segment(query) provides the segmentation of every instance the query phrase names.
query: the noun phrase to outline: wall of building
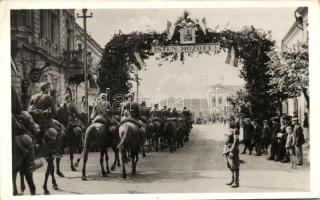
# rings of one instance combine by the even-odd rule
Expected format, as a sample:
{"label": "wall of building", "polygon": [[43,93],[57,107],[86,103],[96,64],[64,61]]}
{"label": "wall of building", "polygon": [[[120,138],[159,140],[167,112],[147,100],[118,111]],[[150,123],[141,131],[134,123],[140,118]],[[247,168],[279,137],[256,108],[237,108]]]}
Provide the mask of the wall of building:
{"label": "wall of building", "polygon": [[[98,93],[99,91],[98,89],[94,77],[96,76],[92,72],[99,64],[101,60],[103,52],[103,50],[99,44],[89,35],[88,34],[87,41],[87,52],[91,52],[91,63],[88,63],[88,70],[90,73],[88,84],[89,89],[88,93],[89,97],[88,98],[88,102],[89,106],[93,106],[95,97]],[[75,95],[77,100],[76,102],[80,110],[84,110],[84,107],[83,98],[85,95],[85,87],[84,83],[82,83],[77,87]],[[74,38],[75,38],[74,45],[77,46],[80,44],[84,47],[84,31],[80,25],[76,23],[75,25],[75,29]],[[72,86],[75,92],[75,86]]]}
{"label": "wall of building", "polygon": [[[308,41],[308,13],[307,8],[298,8],[297,11],[302,12],[303,22],[302,26],[303,30],[300,29],[295,22],[289,30],[282,41],[282,49],[298,50],[300,44]],[[306,104],[306,100],[303,94],[301,93],[300,97],[295,98],[291,98],[283,101],[283,113],[285,113],[292,116],[296,114],[297,114],[298,117],[301,123],[303,122],[304,118],[304,113],[307,112]]]}
{"label": "wall of building", "polygon": [[[29,74],[30,70],[34,68],[40,68],[48,63],[49,67],[43,70],[43,75],[39,82],[45,81],[49,81],[53,89],[57,90],[58,102],[62,103],[65,92],[67,74],[65,69],[69,68],[68,64],[64,60],[65,53],[73,49],[73,40],[74,24],[75,20],[74,15],[74,10],[55,10],[11,10],[11,24],[12,58],[19,71],[19,74],[12,73],[12,85],[15,87],[18,94],[22,95],[21,83],[26,80],[29,81],[29,85],[27,89],[27,95],[22,100],[27,102],[31,96],[39,91],[39,83],[34,83],[30,81]],[[70,45],[66,45],[69,41]]]}

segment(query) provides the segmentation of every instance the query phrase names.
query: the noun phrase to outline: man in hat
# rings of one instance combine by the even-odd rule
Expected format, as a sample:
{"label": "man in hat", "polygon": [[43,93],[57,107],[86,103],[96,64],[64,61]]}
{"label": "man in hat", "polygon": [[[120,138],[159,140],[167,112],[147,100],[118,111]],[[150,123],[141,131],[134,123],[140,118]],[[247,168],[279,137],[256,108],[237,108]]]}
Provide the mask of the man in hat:
{"label": "man in hat", "polygon": [[277,135],[280,131],[280,126],[279,121],[281,120],[277,117],[274,117],[271,119],[272,123],[272,129],[271,142],[269,146],[269,154],[267,160],[274,160],[275,158],[278,146],[277,143]]}
{"label": "man in hat", "polygon": [[305,140],[302,127],[301,126],[299,123],[299,119],[296,117],[295,116],[292,120],[293,124],[293,135],[294,139],[295,151],[297,157],[298,165],[301,166],[303,165],[303,149],[302,147],[305,142]]}
{"label": "man in hat", "polygon": [[288,162],[289,160],[288,156],[286,154],[286,150],[285,146],[287,135],[286,131],[286,127],[288,127],[288,118],[286,115],[282,115],[280,119],[281,124],[280,127],[280,131],[277,135],[277,145],[278,147],[276,153],[275,161]]}
{"label": "man in hat", "polygon": [[140,118],[144,123],[148,123],[148,122],[150,115],[150,110],[147,108],[146,103],[145,101],[142,101],[140,105]]}
{"label": "man in hat", "polygon": [[235,118],[232,116],[230,116],[229,121],[229,129],[226,133],[225,136],[225,143],[223,149],[223,155],[225,159],[227,166],[231,173],[231,181],[225,184],[227,185],[231,185],[232,189],[233,188],[239,187],[239,167],[240,163],[239,152],[239,131],[236,127]]}
{"label": "man in hat", "polygon": [[256,156],[261,156],[261,142],[262,128],[259,124],[258,119],[254,119],[252,123],[253,127],[253,143],[255,148],[256,154]]}
{"label": "man in hat", "polygon": [[32,96],[30,101],[28,110],[33,117],[35,121],[39,124],[41,132],[40,137],[41,135],[41,139],[44,136],[45,132],[48,128],[55,128],[57,129],[56,125],[52,122],[52,117],[55,117],[57,113],[56,104],[53,97],[49,95],[50,89],[50,84],[49,82],[45,82],[40,84],[40,86],[41,92]]}
{"label": "man in hat", "polygon": [[83,123],[80,121],[81,117],[80,113],[79,113],[77,108],[74,102],[69,94],[65,95],[65,102],[63,105],[67,112],[67,114],[66,112],[68,120],[67,126],[66,126],[68,131],[69,131],[75,128],[75,127],[79,127],[80,129],[84,130],[85,127]]}
{"label": "man in hat", "polygon": [[262,143],[262,153],[267,153],[268,147],[270,143],[272,135],[268,120],[263,120],[262,139],[261,137]]}
{"label": "man in hat", "polygon": [[251,122],[250,118],[246,118],[244,119],[243,130],[243,135],[244,145],[245,145],[243,150],[241,154],[246,154],[246,150],[248,149],[249,151],[249,155],[253,154],[252,153],[252,141],[253,127],[251,123]]}

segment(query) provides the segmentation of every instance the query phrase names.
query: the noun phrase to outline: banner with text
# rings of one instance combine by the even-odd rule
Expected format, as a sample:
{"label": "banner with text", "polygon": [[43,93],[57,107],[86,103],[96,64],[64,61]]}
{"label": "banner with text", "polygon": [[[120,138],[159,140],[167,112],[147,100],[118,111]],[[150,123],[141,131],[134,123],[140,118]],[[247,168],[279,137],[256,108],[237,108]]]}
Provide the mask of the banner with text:
{"label": "banner with text", "polygon": [[161,45],[152,46],[152,52],[155,53],[162,53],[175,52],[179,53],[183,52],[185,53],[198,52],[208,52],[219,53],[220,51],[220,44],[218,43],[212,43],[208,44],[203,44],[185,45],[177,45],[159,46]]}

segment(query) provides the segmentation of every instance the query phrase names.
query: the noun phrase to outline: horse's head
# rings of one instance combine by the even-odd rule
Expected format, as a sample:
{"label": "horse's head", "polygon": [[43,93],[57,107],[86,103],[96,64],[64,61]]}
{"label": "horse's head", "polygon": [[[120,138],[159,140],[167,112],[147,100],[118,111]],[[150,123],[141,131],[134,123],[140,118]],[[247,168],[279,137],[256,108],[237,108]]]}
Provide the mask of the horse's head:
{"label": "horse's head", "polygon": [[31,131],[32,131],[33,134],[37,134],[40,133],[40,126],[36,123],[31,115],[26,111],[21,111],[17,116],[18,121],[26,128]]}

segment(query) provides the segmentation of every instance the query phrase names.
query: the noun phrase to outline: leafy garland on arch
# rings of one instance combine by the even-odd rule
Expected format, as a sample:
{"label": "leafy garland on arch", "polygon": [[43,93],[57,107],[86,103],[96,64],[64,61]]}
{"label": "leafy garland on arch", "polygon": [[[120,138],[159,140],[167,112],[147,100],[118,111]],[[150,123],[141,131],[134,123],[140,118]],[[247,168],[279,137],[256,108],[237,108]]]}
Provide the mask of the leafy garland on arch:
{"label": "leafy garland on arch", "polygon": [[[118,94],[123,94],[128,93],[133,84],[129,83],[135,78],[131,75],[137,70],[146,70],[146,66],[140,66],[133,53],[138,52],[143,60],[147,59],[152,56],[156,56],[160,66],[165,62],[184,61],[188,56],[192,56],[194,53],[163,53],[155,55],[151,50],[152,46],[156,44],[165,45],[179,43],[179,31],[181,28],[181,24],[193,24],[196,29],[196,43],[214,43],[219,42],[222,50],[225,51],[233,47],[235,51],[235,55],[241,62],[242,68],[240,71],[240,77],[246,81],[245,87],[247,103],[250,107],[250,113],[251,117],[268,118],[276,115],[276,102],[268,92],[271,89],[269,83],[270,75],[267,74],[267,63],[270,59],[267,54],[273,47],[275,43],[271,38],[271,31],[266,32],[257,29],[252,26],[246,27],[239,31],[235,31],[228,29],[219,31],[208,28],[204,30],[193,20],[189,17],[189,13],[185,12],[182,17],[178,18],[175,24],[175,31],[170,41],[166,30],[162,34],[154,31],[142,32],[134,32],[127,34],[121,32],[115,33],[112,39],[106,44],[101,62],[100,68],[98,68],[98,78],[97,82],[102,92],[107,88],[110,88],[111,98]],[[211,54],[207,51],[206,54]],[[115,102],[115,99],[110,100]]]}

